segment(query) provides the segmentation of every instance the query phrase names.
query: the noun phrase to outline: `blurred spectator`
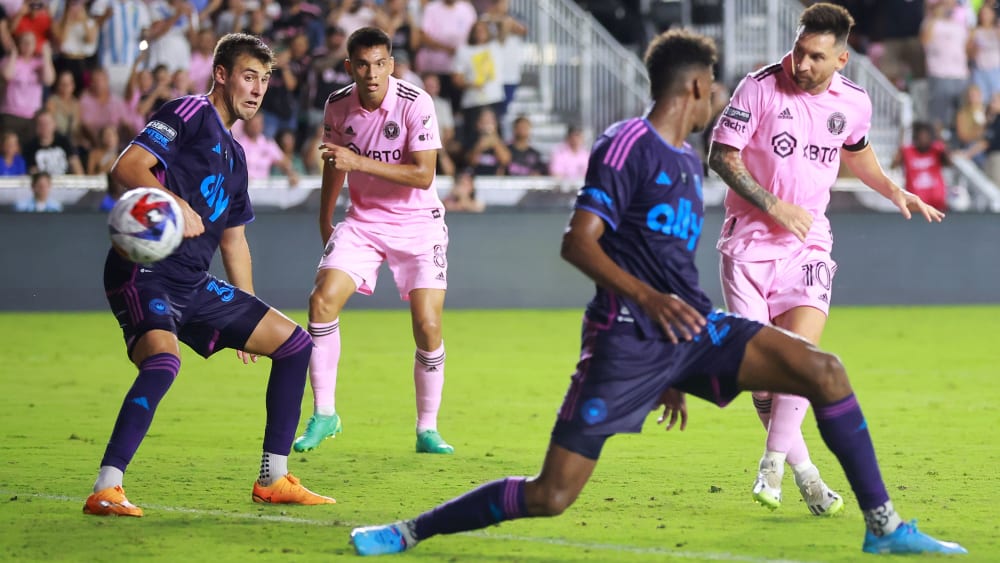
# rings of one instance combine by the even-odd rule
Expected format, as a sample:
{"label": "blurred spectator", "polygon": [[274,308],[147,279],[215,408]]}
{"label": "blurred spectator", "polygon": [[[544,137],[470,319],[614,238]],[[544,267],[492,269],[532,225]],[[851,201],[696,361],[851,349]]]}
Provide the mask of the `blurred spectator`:
{"label": "blurred spectator", "polygon": [[[324,11],[317,5],[301,0],[285,0],[272,3],[278,8],[271,26],[271,35],[275,41],[288,43],[293,37],[303,36],[307,38],[310,49],[322,43],[326,24],[324,20]],[[331,15],[335,10],[329,10]]]}
{"label": "blurred spectator", "polygon": [[405,49],[392,54],[394,61],[394,66],[392,74],[395,78],[409,82],[422,89],[424,89],[423,79],[418,74],[413,71],[409,55]]}
{"label": "blurred spectator", "polygon": [[381,9],[376,12],[374,24],[385,31],[392,40],[392,54],[397,57],[399,53],[405,51],[412,61],[416,54],[416,50],[419,45],[419,31],[407,6],[407,0],[385,0],[382,4]]}
{"label": "blurred spectator", "polygon": [[27,168],[26,163],[21,152],[21,146],[17,134],[13,132],[4,132],[0,149],[2,151],[2,158],[0,158],[0,176],[18,176],[27,174]]}
{"label": "blurred spectator", "polygon": [[371,0],[340,0],[340,5],[339,10],[330,13],[328,23],[334,23],[344,29],[348,36],[358,29],[375,25],[376,13]]}
{"label": "blurred spectator", "polygon": [[191,84],[191,92],[197,94],[207,93],[212,79],[214,48],[218,38],[212,28],[203,28],[197,34],[192,47],[191,61],[188,71],[188,77]]}
{"label": "blurred spectator", "polygon": [[906,90],[911,81],[923,79],[926,75],[924,53],[919,37],[924,14],[924,0],[879,0],[875,8],[876,18],[882,22],[884,27],[884,38],[881,43],[882,54],[878,58],[878,67],[899,89]]}
{"label": "blurred spectator", "polygon": [[152,72],[153,82],[152,88],[143,92],[136,108],[137,113],[147,119],[154,112],[167,102],[179,96],[172,84],[171,75],[170,71],[166,65],[160,64],[155,67]]}
{"label": "blurred spectator", "polygon": [[43,106],[43,87],[53,85],[55,74],[51,58],[51,51],[48,43],[43,44],[41,55],[36,55],[35,43],[36,39],[35,35],[29,32],[23,32],[16,36],[17,44],[16,52],[9,55],[2,61],[2,75],[6,85],[3,99],[0,105],[0,126],[3,130],[16,132],[23,145],[32,136],[32,118]]}
{"label": "blurred spectator", "polygon": [[114,204],[126,190],[124,186],[116,180],[111,173],[106,174],[107,190],[99,206],[99,210],[107,212],[113,208]]}
{"label": "blurred spectator", "polygon": [[569,126],[564,142],[555,146],[550,157],[549,166],[550,175],[566,181],[579,181],[584,179],[589,159],[589,148],[585,146],[582,130],[576,126]]}
{"label": "blurred spectator", "polygon": [[94,65],[98,46],[99,34],[99,27],[95,19],[87,12],[85,0],[67,0],[67,4],[58,20],[53,27],[53,36],[59,48],[58,53],[53,62],[57,71],[69,70],[72,74],[75,82],[74,95],[79,96],[82,90],[85,78],[88,72]]}
{"label": "blurred spectator", "polygon": [[325,45],[313,51],[313,58],[306,75],[306,86],[303,91],[304,99],[303,105],[306,109],[306,125],[309,132],[322,123],[326,100],[334,92],[352,83],[353,79],[347,72],[345,65],[347,56],[346,49],[346,36],[341,28],[333,26],[327,29]]}
{"label": "blurred spectator", "polygon": [[140,44],[149,45],[142,38],[145,31],[151,24],[151,17],[145,2],[141,0],[94,0],[89,11],[101,27],[98,51],[99,66],[105,70],[110,91],[120,96],[124,95],[125,87],[131,73],[133,64],[139,56]]}
{"label": "blurred spectator", "polygon": [[[967,88],[962,104],[957,111],[955,123],[955,134],[954,145],[963,150],[969,150],[980,145],[979,153],[985,148],[986,127],[988,123],[987,106],[979,87],[971,83]],[[985,166],[985,157],[981,154],[970,154],[971,158],[981,167]],[[996,95],[1000,98],[1000,92]]]}
{"label": "blurred spectator", "polygon": [[171,85],[173,90],[177,96],[192,94],[204,94],[206,93],[205,89],[202,89],[197,92],[193,92],[191,83],[187,69],[179,69],[174,71],[171,77]]}
{"label": "blurred spectator", "polygon": [[506,114],[507,108],[514,97],[516,90],[522,79],[522,72],[524,44],[522,38],[527,35],[527,27],[508,12],[508,0],[494,0],[488,11],[484,14],[483,19],[492,25],[495,29],[495,34],[502,48],[502,79],[504,90],[504,106],[502,114]]}
{"label": "blurred spectator", "polygon": [[508,146],[511,158],[507,168],[507,175],[514,176],[533,176],[544,175],[547,171],[547,167],[540,152],[531,145],[532,124],[529,118],[523,115],[517,117],[513,123],[513,140]]}
{"label": "blurred spectator", "polygon": [[431,97],[434,104],[442,147],[438,152],[438,172],[449,176],[455,173],[454,155],[459,155],[462,151],[461,144],[455,139],[455,123],[450,103],[440,96],[440,86],[439,77],[432,73],[424,73],[421,77],[424,85],[424,89]]}
{"label": "blurred spectator", "polygon": [[34,49],[34,55],[42,55],[42,47],[46,45],[51,49],[52,27],[53,23],[47,2],[43,0],[24,0],[20,9],[11,16],[10,25],[12,36],[16,38],[23,33],[31,33],[35,38]]}
{"label": "blurred spectator", "polygon": [[300,151],[302,161],[308,174],[314,175],[318,175],[322,174],[324,164],[319,147],[323,143],[324,129],[324,125],[321,123],[312,128],[312,134],[305,140]]}
{"label": "blurred spectator", "polygon": [[417,70],[422,73],[430,72],[438,75],[440,81],[441,95],[451,103],[453,111],[457,112],[461,106],[462,90],[453,83],[454,57],[457,50],[468,42],[469,33],[478,18],[475,8],[466,0],[432,0],[423,7],[420,28],[420,42],[415,63]]}
{"label": "blurred spectator", "polygon": [[243,123],[242,131],[234,127],[233,135],[243,148],[246,155],[249,180],[262,180],[271,177],[271,166],[276,166],[283,171],[288,178],[289,186],[295,186],[298,182],[298,175],[282,150],[274,140],[263,133],[265,120],[263,114],[257,113],[254,117]]}
{"label": "blurred spectator", "polygon": [[45,107],[52,115],[55,121],[57,133],[65,136],[74,144],[79,143],[80,127],[80,106],[78,98],[74,94],[76,88],[73,74],[68,70],[63,70],[57,76],[54,90],[46,101]]}
{"label": "blurred spectator", "polygon": [[42,110],[35,116],[35,138],[24,145],[24,156],[30,174],[40,171],[46,172],[53,176],[58,176],[68,174],[83,174],[84,170],[77,150],[65,136],[56,133],[55,121],[52,115],[46,110]]}
{"label": "blurred spectator", "polygon": [[144,37],[148,40],[149,58],[148,66],[155,67],[164,65],[171,73],[177,70],[189,68],[191,59],[191,47],[199,27],[198,14],[192,3],[187,0],[152,0],[149,4],[152,21]]}
{"label": "blurred spectator", "polygon": [[992,99],[993,94],[1000,92],[1000,29],[997,25],[996,11],[992,2],[984,2],[977,13],[977,26],[972,30],[969,40],[968,51],[973,63],[972,80],[979,88],[984,100]]}
{"label": "blurred spectator", "polygon": [[920,39],[926,53],[926,71],[928,79],[928,101],[927,114],[939,131],[948,129],[949,135],[953,129],[956,111],[969,78],[968,60],[966,48],[969,40],[969,30],[963,18],[956,17],[956,7],[955,0],[937,0],[929,3],[928,11],[921,28]]}
{"label": "blurred spectator", "polygon": [[947,211],[947,188],[943,174],[943,167],[952,165],[949,153],[944,143],[936,137],[935,129],[927,122],[915,122],[912,127],[913,138],[912,143],[901,146],[892,163],[893,168],[903,166],[906,190],[917,195],[925,202],[941,211]]}
{"label": "blurred spectator", "polygon": [[88,149],[98,144],[101,128],[108,125],[118,127],[121,138],[132,138],[143,123],[142,116],[128,107],[120,95],[111,92],[108,73],[103,68],[96,68],[91,75],[91,81],[88,87],[82,95],[80,100],[81,112],[81,125],[82,139],[81,144]]}
{"label": "blurred spectator", "polygon": [[[293,55],[292,49],[285,45],[276,45],[275,50],[275,61],[266,94],[263,99],[260,112],[264,118],[264,135],[273,139],[279,129],[286,128],[296,130],[300,103],[298,96],[300,75],[304,78],[309,61]],[[304,36],[293,39],[292,45],[299,45],[297,52],[301,52]],[[307,41],[304,46],[309,47]]]}
{"label": "blurred spectator", "polygon": [[145,67],[148,50],[142,52],[133,65],[131,73],[125,87],[123,98],[130,112],[136,115],[141,115],[137,109],[144,93],[150,91],[154,86],[154,80],[152,71]]}
{"label": "blurred spectator", "polygon": [[448,212],[465,212],[480,213],[485,210],[485,204],[476,198],[475,180],[474,173],[467,168],[455,175],[452,188],[443,200],[443,204]]}
{"label": "blurred spectator", "polygon": [[476,21],[469,34],[468,44],[459,48],[454,57],[454,65],[453,84],[462,90],[461,107],[463,118],[463,131],[460,136],[468,144],[474,142],[477,137],[476,125],[480,111],[492,109],[498,122],[502,121],[504,95],[502,79],[502,53],[499,43],[492,37],[489,25],[484,21]]}
{"label": "blurred spectator", "polygon": [[[296,133],[291,130],[285,129],[278,132],[277,139],[277,144],[283,154],[291,169],[295,172],[296,176],[300,176],[306,174],[306,168],[302,156],[296,152]],[[270,176],[288,176],[288,172],[279,165],[273,163],[270,170]]]}
{"label": "blurred spectator", "polygon": [[984,140],[968,150],[968,154],[975,154],[985,150],[985,171],[994,183],[1000,184],[1000,94],[996,94],[988,105],[987,116],[988,123]]}
{"label": "blurred spectator", "polygon": [[15,208],[16,212],[60,212],[63,210],[62,205],[59,201],[52,199],[51,194],[52,183],[50,174],[44,171],[32,173],[31,180],[31,186],[32,196],[29,198],[16,203]]}
{"label": "blurred spectator", "polygon": [[120,140],[117,128],[110,126],[104,126],[100,132],[100,143],[89,151],[87,158],[86,174],[90,175],[100,175],[109,173],[120,152]]}
{"label": "blurred spectator", "polygon": [[511,160],[511,154],[500,135],[496,115],[492,110],[487,108],[478,113],[475,130],[477,137],[467,155],[467,163],[475,176],[497,176],[504,175],[507,166]]}

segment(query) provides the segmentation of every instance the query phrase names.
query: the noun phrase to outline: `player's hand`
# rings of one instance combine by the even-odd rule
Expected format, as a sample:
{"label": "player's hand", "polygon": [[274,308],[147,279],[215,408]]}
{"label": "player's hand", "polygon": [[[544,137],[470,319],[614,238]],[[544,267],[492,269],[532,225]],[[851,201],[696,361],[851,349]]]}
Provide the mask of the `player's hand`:
{"label": "player's hand", "polygon": [[681,340],[690,341],[702,330],[706,323],[705,318],[694,308],[685,302],[675,294],[667,294],[651,291],[649,295],[641,298],[639,304],[651,319],[658,323],[672,343],[676,344]]}
{"label": "player's hand", "polygon": [[201,216],[195,212],[188,202],[179,197],[174,197],[181,207],[184,220],[184,238],[192,238],[200,235],[205,232],[205,228]]}
{"label": "player's hand", "polygon": [[770,212],[771,217],[780,225],[792,233],[801,241],[805,240],[811,228],[814,218],[812,214],[800,206],[780,200],[778,200]]}
{"label": "player's hand", "polygon": [[241,350],[237,350],[237,357],[246,365],[250,363],[256,363],[260,355],[248,353]]}
{"label": "player's hand", "polygon": [[657,424],[662,424],[666,422],[665,430],[669,431],[675,426],[679,417],[680,421],[679,430],[684,431],[686,427],[688,415],[687,414],[685,394],[673,388],[669,388],[661,394],[652,410],[656,410],[663,405],[663,411],[661,415],[657,420]]}
{"label": "player's hand", "polygon": [[924,202],[918,195],[897,188],[891,199],[906,219],[910,219],[912,216],[911,212],[918,213],[924,216],[928,222],[941,222],[945,216],[945,214]]}
{"label": "player's hand", "polygon": [[360,168],[361,158],[358,154],[348,148],[331,144],[324,144],[319,147],[322,159],[336,170],[346,172],[351,172]]}

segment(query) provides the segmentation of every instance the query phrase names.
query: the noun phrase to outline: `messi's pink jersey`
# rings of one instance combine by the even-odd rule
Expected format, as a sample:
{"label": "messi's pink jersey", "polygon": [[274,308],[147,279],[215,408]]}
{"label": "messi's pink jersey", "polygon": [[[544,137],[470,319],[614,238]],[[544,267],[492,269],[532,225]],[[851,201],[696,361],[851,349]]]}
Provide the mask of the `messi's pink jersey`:
{"label": "messi's pink jersey", "polygon": [[[362,107],[354,83],[331,94],[326,103],[324,118],[324,142],[347,147],[359,154],[376,160],[396,164],[412,164],[411,154],[415,152],[440,149],[442,145],[438,136],[438,126],[432,99],[427,93],[410,83],[389,76],[387,93],[380,107],[371,113]],[[350,198],[348,216],[358,221],[395,225],[406,225],[444,216],[444,209],[433,184],[429,189],[419,189],[394,183],[369,174],[355,171],[347,174]]]}
{"label": "messi's pink jersey", "polygon": [[785,256],[801,247],[815,247],[829,252],[833,249],[830,225],[825,213],[840,166],[840,151],[864,149],[870,127],[872,108],[867,92],[838,73],[834,73],[828,91],[815,95],[804,92],[791,78],[791,55],[787,54],[780,62],[746,76],[737,88],[713,131],[713,141],[739,149],[745,166],[757,182],[780,199],[800,206],[813,214],[814,221],[804,244],[739,194],[730,190],[725,197],[726,217],[717,247],[720,252],[743,261],[765,261]]}

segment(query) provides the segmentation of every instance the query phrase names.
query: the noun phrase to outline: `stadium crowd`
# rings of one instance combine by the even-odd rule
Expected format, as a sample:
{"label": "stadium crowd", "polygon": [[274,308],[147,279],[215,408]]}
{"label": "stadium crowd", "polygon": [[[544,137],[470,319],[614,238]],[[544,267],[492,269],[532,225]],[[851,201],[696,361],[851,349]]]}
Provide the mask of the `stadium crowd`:
{"label": "stadium crowd", "polygon": [[122,147],[144,126],[147,116],[174,97],[205,92],[211,80],[213,47],[220,36],[238,30],[262,36],[274,49],[277,60],[258,119],[233,129],[252,163],[251,179],[285,175],[293,187],[300,176],[320,174],[319,150],[324,104],[330,94],[352,82],[344,67],[347,37],[359,27],[375,25],[392,36],[396,77],[415,83],[434,96],[441,129],[440,173],[459,177],[468,185],[475,175],[548,175],[581,177],[588,149],[578,129],[570,128],[563,143],[546,156],[531,145],[531,120],[523,115],[515,118],[509,132],[502,132],[505,114],[521,79],[522,39],[529,30],[508,11],[508,0],[330,0],[326,3],[281,0],[0,0],[0,42],[4,91],[0,104],[0,130],[4,139],[0,175],[24,175],[43,171],[55,178],[68,174],[106,175]]}

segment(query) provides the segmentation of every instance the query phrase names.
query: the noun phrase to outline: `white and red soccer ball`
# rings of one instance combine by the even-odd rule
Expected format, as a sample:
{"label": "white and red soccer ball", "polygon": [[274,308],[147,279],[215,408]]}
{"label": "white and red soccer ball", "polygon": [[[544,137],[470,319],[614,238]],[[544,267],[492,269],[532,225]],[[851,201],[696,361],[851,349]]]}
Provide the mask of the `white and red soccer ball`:
{"label": "white and red soccer ball", "polygon": [[180,206],[172,197],[163,190],[152,188],[135,188],[123,194],[113,207],[107,219],[111,241],[116,250],[130,261],[143,264],[149,264],[162,260],[174,252],[182,242],[184,229],[184,221]]}

